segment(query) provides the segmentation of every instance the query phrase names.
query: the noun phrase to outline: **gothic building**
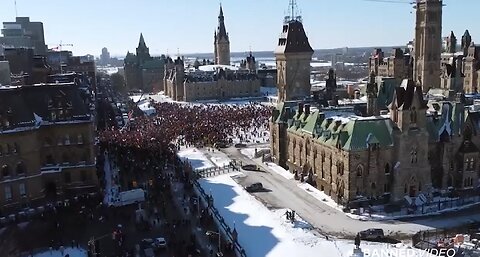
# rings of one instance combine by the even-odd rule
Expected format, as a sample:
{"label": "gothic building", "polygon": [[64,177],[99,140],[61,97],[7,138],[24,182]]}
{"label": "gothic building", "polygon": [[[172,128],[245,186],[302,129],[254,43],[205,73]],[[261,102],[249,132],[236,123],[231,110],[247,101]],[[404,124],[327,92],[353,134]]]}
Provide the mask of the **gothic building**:
{"label": "gothic building", "polygon": [[394,48],[392,53],[389,57],[385,57],[384,52],[380,49],[375,49],[372,55],[369,59],[369,72],[381,77],[389,77],[398,79],[400,81],[404,79],[412,78],[412,65],[410,53],[406,49],[405,51],[399,48]]}
{"label": "gothic building", "polygon": [[214,54],[215,64],[220,65],[230,65],[230,45],[229,36],[226,30],[224,19],[223,9],[220,5],[220,12],[218,18],[218,25],[217,29],[214,34]]}
{"label": "gothic building", "polygon": [[[182,59],[178,58],[174,60],[167,58],[164,82],[165,94],[174,100],[179,101],[217,100],[223,100],[241,97],[257,97],[261,96],[260,88],[261,82],[254,70],[244,69],[238,69],[237,67],[221,65],[204,65],[193,71],[186,71]],[[246,65],[249,61],[251,66],[254,59],[252,55],[245,62]]]}
{"label": "gothic building", "polygon": [[[288,70],[304,71],[309,69],[309,62],[296,60],[292,67],[282,54],[277,54],[277,67],[279,76],[278,87],[280,101],[273,113],[270,122],[270,142],[273,161],[323,191],[339,203],[351,206],[360,199],[375,199],[384,202],[403,203],[405,198],[416,198],[422,201],[428,201],[435,190],[444,190],[453,188],[461,192],[474,190],[480,183],[480,151],[478,147],[480,143],[480,113],[466,109],[464,95],[459,93],[450,101],[438,100],[426,102],[423,94],[426,86],[418,82],[435,83],[431,71],[440,70],[440,53],[433,44],[437,39],[438,22],[441,18],[441,0],[425,0],[417,3],[419,14],[417,18],[428,22],[417,22],[417,37],[427,36],[427,43],[417,38],[414,58],[417,76],[409,79],[381,78],[372,69],[366,89],[367,109],[365,116],[329,108],[314,108],[302,99],[307,97],[311,86],[304,83],[309,79],[309,73],[296,73],[296,76],[288,76]],[[289,26],[284,27],[284,31],[280,37],[279,45],[284,46],[290,45],[285,33],[289,32]],[[475,48],[469,48],[470,55],[474,56]],[[291,46],[308,46],[308,42]],[[308,59],[306,48],[302,60]],[[303,29],[295,31],[303,35]],[[404,56],[399,54],[400,60]]]}
{"label": "gothic building", "polygon": [[480,73],[480,47],[474,44],[468,30],[467,29],[462,37],[461,49],[457,50],[456,39],[453,30],[447,40],[446,46],[446,51],[441,54],[441,89],[448,91],[453,95],[457,92],[464,92],[469,94],[478,93],[478,89],[480,85],[479,75]]}
{"label": "gothic building", "polygon": [[441,35],[442,31],[442,10],[443,4],[442,0],[422,0],[416,2],[416,21],[414,45],[414,72],[413,76],[414,80],[422,85],[424,94],[431,88],[440,88],[440,57],[442,50],[442,39]]}
{"label": "gothic building", "polygon": [[277,77],[278,97],[280,102],[294,100],[303,100],[311,97],[310,70],[311,72],[310,64],[314,51],[310,45],[301,21],[295,17],[290,18],[285,21],[275,52],[277,71]]}
{"label": "gothic building", "polygon": [[165,61],[165,56],[157,57],[152,57],[149,52],[149,49],[146,45],[143,35],[141,33],[138,46],[136,49],[136,55],[128,52],[124,60],[125,82],[129,90],[142,90],[148,92],[156,91],[157,92],[163,90],[164,67]]}

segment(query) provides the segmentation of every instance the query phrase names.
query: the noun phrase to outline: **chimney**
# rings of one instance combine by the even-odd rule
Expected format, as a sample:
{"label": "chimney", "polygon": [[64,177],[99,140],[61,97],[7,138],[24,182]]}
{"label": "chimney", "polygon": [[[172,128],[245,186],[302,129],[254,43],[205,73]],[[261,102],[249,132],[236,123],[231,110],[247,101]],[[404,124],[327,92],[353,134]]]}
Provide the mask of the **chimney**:
{"label": "chimney", "polygon": [[299,117],[303,112],[303,110],[304,106],[303,103],[299,102],[298,105],[298,113]]}
{"label": "chimney", "polygon": [[310,114],[310,104],[305,104],[304,108],[305,116],[309,116]]}

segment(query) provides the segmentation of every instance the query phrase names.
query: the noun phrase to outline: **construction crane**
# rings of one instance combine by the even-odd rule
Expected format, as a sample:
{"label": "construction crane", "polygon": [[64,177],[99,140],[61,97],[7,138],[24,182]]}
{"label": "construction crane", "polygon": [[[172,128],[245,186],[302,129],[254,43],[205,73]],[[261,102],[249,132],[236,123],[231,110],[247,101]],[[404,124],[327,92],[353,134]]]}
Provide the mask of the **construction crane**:
{"label": "construction crane", "polygon": [[56,45],[58,46],[49,49],[49,50],[58,51],[62,51],[62,48],[65,46],[73,47],[73,44],[63,44],[61,40],[59,44]]}

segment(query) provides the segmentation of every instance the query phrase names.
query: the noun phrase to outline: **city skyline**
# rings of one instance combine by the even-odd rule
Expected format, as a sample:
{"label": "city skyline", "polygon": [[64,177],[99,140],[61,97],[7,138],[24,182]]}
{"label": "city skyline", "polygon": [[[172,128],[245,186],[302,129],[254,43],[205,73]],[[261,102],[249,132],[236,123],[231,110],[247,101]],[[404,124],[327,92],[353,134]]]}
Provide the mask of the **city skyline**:
{"label": "city skyline", "polygon": [[[134,52],[141,32],[144,36],[147,45],[153,55],[166,54],[208,53],[213,52],[213,33],[217,25],[219,1],[199,2],[185,0],[179,1],[160,1],[153,3],[146,1],[120,1],[115,5],[110,2],[86,1],[65,3],[59,0],[54,0],[35,5],[29,0],[17,0],[17,13],[19,17],[28,16],[34,21],[41,21],[44,25],[46,43],[52,48],[61,43],[75,45],[71,47],[64,47],[65,50],[72,50],[76,55],[92,54],[99,57],[102,47],[107,47],[112,56],[125,56],[127,51]],[[409,3],[389,3],[364,0],[318,1],[313,2],[300,0],[298,4],[309,40],[315,49],[325,49],[347,47],[366,47],[403,45],[414,38],[414,11]],[[262,51],[273,51],[288,7],[288,1],[266,0],[259,3],[253,0],[245,0],[240,4],[230,0],[223,0],[222,4],[224,10],[226,27],[230,37],[232,52]],[[468,28],[474,40],[480,36],[480,31],[469,25],[469,19],[480,4],[473,0],[465,0],[460,4],[445,0],[443,28],[442,35],[447,36],[452,29],[459,38]],[[12,21],[16,18],[14,0],[4,3],[4,8],[0,9],[1,22]],[[164,10],[159,16],[156,10]]]}

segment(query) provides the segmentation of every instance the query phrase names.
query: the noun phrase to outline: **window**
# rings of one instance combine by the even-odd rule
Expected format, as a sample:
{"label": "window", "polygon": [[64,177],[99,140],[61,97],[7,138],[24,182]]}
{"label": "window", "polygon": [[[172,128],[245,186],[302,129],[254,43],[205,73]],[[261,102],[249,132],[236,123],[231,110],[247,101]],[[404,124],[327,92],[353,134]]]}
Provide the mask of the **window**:
{"label": "window", "polygon": [[337,171],[338,175],[343,176],[344,174],[344,167],[343,163],[339,162],[337,164]]}
{"label": "window", "polygon": [[70,138],[68,134],[66,136],[65,134],[64,143],[66,145],[70,145]]}
{"label": "window", "polygon": [[405,184],[404,187],[404,194],[407,194],[407,184]]}
{"label": "window", "polygon": [[363,176],[363,166],[362,165],[358,165],[357,170],[357,177],[359,177]]}
{"label": "window", "polygon": [[390,174],[390,167],[389,163],[386,163],[385,166],[384,170],[386,175]]}
{"label": "window", "polygon": [[24,163],[20,161],[20,162],[17,163],[16,171],[17,175],[25,174],[26,170],[25,165]]}
{"label": "window", "polygon": [[71,173],[67,171],[64,172],[64,177],[65,183],[70,184],[71,182]]}
{"label": "window", "polygon": [[24,183],[20,183],[19,186],[19,193],[21,197],[26,197],[26,187]]}
{"label": "window", "polygon": [[4,146],[0,145],[0,156],[4,155],[3,154],[3,147]]}
{"label": "window", "polygon": [[12,198],[12,191],[10,186],[6,186],[4,187],[5,199],[6,201],[10,201]]}
{"label": "window", "polygon": [[70,163],[70,161],[69,157],[67,153],[63,153],[62,156],[62,162],[65,163]]}
{"label": "window", "polygon": [[83,144],[83,135],[79,134],[77,137],[77,144]]}
{"label": "window", "polygon": [[16,154],[18,154],[20,151],[19,147],[17,143],[14,143],[13,149],[13,153]]}
{"label": "window", "polygon": [[82,182],[86,182],[87,180],[87,174],[85,170],[82,170],[81,173],[81,180]]}
{"label": "window", "polygon": [[9,177],[10,175],[10,167],[7,165],[3,165],[2,168],[2,176],[5,177]]}
{"label": "window", "polygon": [[411,123],[413,124],[417,123],[417,115],[415,107],[413,107],[412,106],[410,115]]}
{"label": "window", "polygon": [[419,182],[418,191],[421,192],[422,190],[422,186],[421,182]]}
{"label": "window", "polygon": [[47,147],[52,145],[52,142],[51,138],[47,137],[44,139],[44,146],[46,146]]}
{"label": "window", "polygon": [[52,155],[47,155],[46,158],[46,163],[47,165],[51,165],[55,164],[55,161]]}

